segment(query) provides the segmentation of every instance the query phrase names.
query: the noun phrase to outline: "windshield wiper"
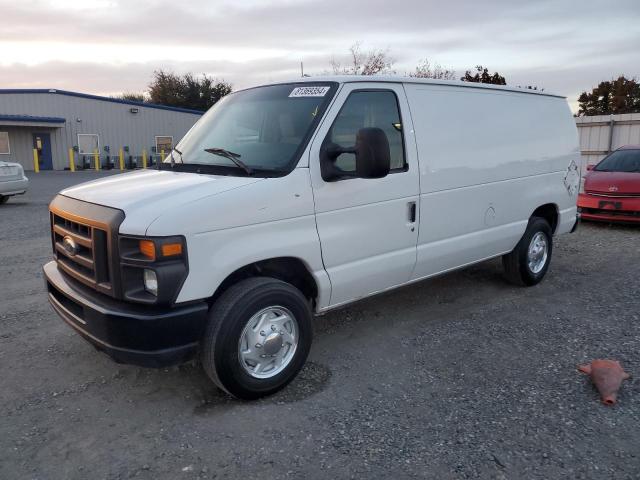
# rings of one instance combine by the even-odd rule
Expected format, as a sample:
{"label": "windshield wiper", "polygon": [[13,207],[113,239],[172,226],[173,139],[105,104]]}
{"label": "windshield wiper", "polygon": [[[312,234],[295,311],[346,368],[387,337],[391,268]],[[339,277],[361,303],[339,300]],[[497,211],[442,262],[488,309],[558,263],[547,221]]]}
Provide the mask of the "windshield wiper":
{"label": "windshield wiper", "polygon": [[230,160],[237,166],[245,171],[249,175],[253,175],[253,169],[240,160],[241,155],[227,150],[222,148],[205,148],[204,151],[216,155],[221,156]]}
{"label": "windshield wiper", "polygon": [[[173,148],[170,153],[170,164],[171,168],[174,168],[175,162],[175,160],[173,154],[174,151],[178,153],[180,156],[180,164],[184,164],[183,158],[182,156],[182,152],[176,148]],[[162,159],[156,163],[156,166],[157,170],[161,170],[161,164],[165,162]]]}

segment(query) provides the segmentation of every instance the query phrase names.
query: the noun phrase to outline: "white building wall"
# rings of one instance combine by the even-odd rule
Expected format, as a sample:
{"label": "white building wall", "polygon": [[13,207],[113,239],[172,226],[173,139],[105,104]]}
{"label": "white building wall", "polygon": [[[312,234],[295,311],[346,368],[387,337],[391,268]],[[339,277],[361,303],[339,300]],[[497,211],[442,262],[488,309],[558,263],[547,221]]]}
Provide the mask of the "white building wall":
{"label": "white building wall", "polygon": [[[100,155],[105,156],[104,146],[108,145],[110,149],[109,155],[117,156],[120,147],[129,146],[129,155],[139,156],[145,148],[149,156],[155,143],[155,136],[167,135],[174,137],[174,146],[201,116],[201,114],[155,108],[147,106],[113,102],[108,99],[103,100],[69,95],[61,93],[12,93],[0,91],[0,114],[37,116],[42,117],[60,117],[66,120],[62,128],[51,130],[51,144],[54,170],[68,168],[68,149],[78,144],[77,135],[83,133],[99,135]],[[28,170],[33,170],[32,152],[27,155],[21,151],[12,156],[11,161],[18,161]],[[31,132],[49,130],[35,127],[17,127],[31,136]],[[138,113],[131,113],[131,108],[138,108]],[[20,140],[23,144],[24,135],[19,135]],[[10,127],[0,127],[4,131]]]}
{"label": "white building wall", "polygon": [[[18,128],[10,126],[0,126],[0,131],[8,132],[9,137],[10,155],[0,155],[0,161],[15,162],[20,163],[27,170],[33,170],[33,139],[31,130],[22,127]],[[39,131],[50,133],[52,137],[52,145],[54,132],[52,129],[43,129],[37,129]],[[37,127],[33,127],[35,131]]]}

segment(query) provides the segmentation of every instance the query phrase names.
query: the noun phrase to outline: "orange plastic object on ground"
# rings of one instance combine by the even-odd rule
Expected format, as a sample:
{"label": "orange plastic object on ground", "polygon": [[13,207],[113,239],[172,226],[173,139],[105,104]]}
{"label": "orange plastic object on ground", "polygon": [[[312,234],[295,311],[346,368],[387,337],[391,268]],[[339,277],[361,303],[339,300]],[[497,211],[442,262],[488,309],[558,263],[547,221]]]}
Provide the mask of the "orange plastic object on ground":
{"label": "orange plastic object on ground", "polygon": [[623,380],[630,378],[629,374],[625,372],[618,361],[610,360],[594,360],[589,364],[578,366],[578,370],[586,374],[590,375],[592,381],[600,394],[602,403],[606,405],[614,405],[617,400],[617,393],[621,385]]}

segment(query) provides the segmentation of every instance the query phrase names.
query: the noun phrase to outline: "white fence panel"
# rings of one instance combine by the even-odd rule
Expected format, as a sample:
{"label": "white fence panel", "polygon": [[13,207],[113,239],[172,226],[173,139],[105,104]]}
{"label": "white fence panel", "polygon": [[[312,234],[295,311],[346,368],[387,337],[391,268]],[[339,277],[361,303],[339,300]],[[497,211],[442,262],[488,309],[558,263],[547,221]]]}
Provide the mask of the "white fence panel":
{"label": "white fence panel", "polygon": [[582,155],[582,163],[583,175],[586,170],[586,166],[596,164],[610,152],[622,146],[631,144],[640,145],[640,113],[630,114],[576,117],[576,122],[580,138],[580,147]]}

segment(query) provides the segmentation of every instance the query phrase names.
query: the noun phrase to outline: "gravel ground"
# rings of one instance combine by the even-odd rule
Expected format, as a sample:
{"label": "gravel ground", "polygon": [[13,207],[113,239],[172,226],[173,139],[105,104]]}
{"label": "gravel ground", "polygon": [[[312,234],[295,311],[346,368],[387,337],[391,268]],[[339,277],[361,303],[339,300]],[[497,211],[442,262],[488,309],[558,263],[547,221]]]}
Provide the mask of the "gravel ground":
{"label": "gravel ground", "polygon": [[[197,363],[157,371],[116,364],[81,339],[56,316],[45,298],[41,266],[51,258],[46,205],[60,188],[95,177],[93,172],[31,174],[31,190],[0,208],[0,479],[45,479],[329,478],[541,478],[640,479],[640,228],[583,223],[577,233],[556,239],[553,262],[545,281],[533,288],[515,288],[502,281],[499,261],[492,261],[374,298],[316,319],[314,344],[306,368],[284,392],[258,402],[244,403],[227,398],[210,383]],[[602,406],[587,378],[576,371],[577,364],[601,357],[619,359],[634,377],[623,385],[617,407]]]}

